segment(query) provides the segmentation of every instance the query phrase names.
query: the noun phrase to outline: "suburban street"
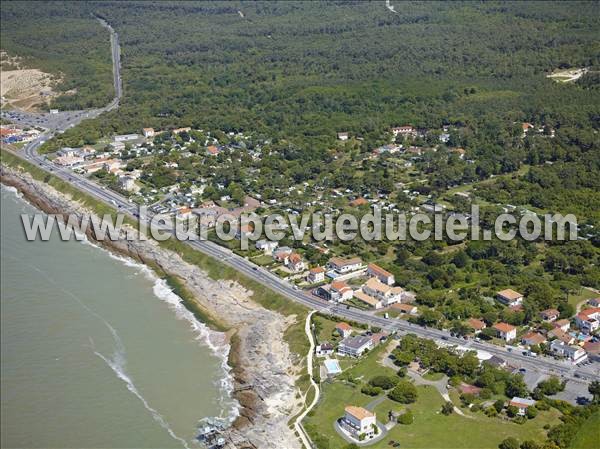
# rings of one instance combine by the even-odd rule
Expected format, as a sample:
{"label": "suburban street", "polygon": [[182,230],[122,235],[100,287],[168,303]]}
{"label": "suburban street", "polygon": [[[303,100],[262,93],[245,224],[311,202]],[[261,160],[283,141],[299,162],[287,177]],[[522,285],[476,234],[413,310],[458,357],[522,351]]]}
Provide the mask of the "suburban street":
{"label": "suburban street", "polygon": [[[191,247],[208,255],[233,268],[277,293],[312,310],[335,315],[344,319],[379,327],[388,331],[400,334],[413,333],[421,337],[433,339],[443,344],[455,344],[473,350],[482,351],[501,357],[511,366],[542,375],[557,375],[569,380],[568,389],[571,385],[578,391],[587,391],[587,385],[591,379],[600,379],[600,364],[594,363],[581,367],[577,367],[568,362],[542,356],[534,357],[523,355],[521,351],[510,351],[503,347],[471,339],[467,340],[452,337],[448,331],[424,327],[397,319],[387,319],[376,315],[371,311],[366,311],[335,303],[330,303],[302,290],[298,290],[292,285],[267,270],[257,266],[247,259],[235,254],[228,249],[209,241],[187,241]],[[120,51],[118,35],[104,20],[97,18],[111,32],[111,45],[114,68],[115,97],[105,108],[83,111],[76,111],[41,114],[26,113],[15,111],[5,112],[1,115],[19,124],[41,127],[47,129],[37,139],[28,143],[22,150],[13,152],[18,156],[57,176],[97,199],[125,214],[148,224],[153,216],[139,217],[137,207],[129,202],[124,196],[104,188],[84,177],[74,173],[68,169],[57,166],[38,153],[39,147],[54,135],[78,124],[83,120],[96,117],[104,112],[110,111],[118,107],[122,94],[122,83],[120,71]]]}

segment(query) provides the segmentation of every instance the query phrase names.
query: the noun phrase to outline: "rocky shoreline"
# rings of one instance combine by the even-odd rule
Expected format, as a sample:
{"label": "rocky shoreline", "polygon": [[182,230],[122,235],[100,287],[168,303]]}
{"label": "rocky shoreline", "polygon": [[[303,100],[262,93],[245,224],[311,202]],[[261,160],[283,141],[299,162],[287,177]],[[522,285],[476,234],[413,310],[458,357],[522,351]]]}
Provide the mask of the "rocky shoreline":
{"label": "rocky shoreline", "polygon": [[[301,447],[297,437],[288,425],[289,419],[300,411],[302,402],[294,384],[300,369],[284,339],[284,332],[296,320],[294,316],[287,317],[264,308],[251,299],[252,293],[234,281],[212,279],[201,269],[184,261],[178,254],[160,247],[155,241],[127,240],[123,229],[118,240],[97,242],[107,249],[134,259],[181,280],[201,309],[217,322],[221,323],[229,330],[224,334],[230,345],[229,362],[234,380],[234,397],[239,403],[239,415],[224,434],[230,448],[255,448],[292,449]],[[3,184],[15,187],[33,205],[47,213],[61,215],[74,214],[80,217],[94,214],[79,203],[45,183],[35,180],[30,174],[2,164],[0,171],[0,180]],[[88,229],[87,235],[90,240],[96,241],[93,230]],[[130,227],[129,232],[137,232]]]}

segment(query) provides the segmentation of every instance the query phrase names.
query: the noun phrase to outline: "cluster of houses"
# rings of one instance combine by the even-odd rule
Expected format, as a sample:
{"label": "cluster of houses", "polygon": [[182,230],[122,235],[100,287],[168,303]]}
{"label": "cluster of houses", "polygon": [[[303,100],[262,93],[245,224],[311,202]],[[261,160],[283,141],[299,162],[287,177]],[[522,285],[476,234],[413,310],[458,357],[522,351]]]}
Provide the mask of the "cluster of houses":
{"label": "cluster of houses", "polygon": [[356,335],[354,329],[348,323],[340,322],[335,325],[335,332],[342,338],[335,348],[330,342],[323,342],[316,346],[314,354],[318,357],[328,357],[334,354],[334,352],[341,356],[346,356],[356,358],[361,356],[365,353],[374,348],[388,338],[388,334],[384,332],[373,333],[368,331]]}
{"label": "cluster of houses", "polygon": [[40,133],[40,131],[34,128],[29,128],[25,129],[16,125],[2,125],[0,128],[0,139],[2,143],[9,144],[13,144],[21,142],[28,142],[38,137]]}
{"label": "cluster of houses", "polygon": [[[393,274],[373,263],[365,265],[361,259],[356,257],[346,259],[333,256],[329,261],[327,269],[323,268],[314,269],[308,274],[307,281],[324,281],[326,277],[332,279],[330,283],[318,287],[315,292],[319,296],[327,300],[335,302],[345,302],[349,300],[353,300],[363,306],[374,309],[380,309],[397,304],[414,302],[414,294],[394,285],[395,281]],[[366,276],[367,280],[355,290],[347,283],[349,279]],[[399,308],[399,312],[405,311]]]}
{"label": "cluster of houses", "polygon": [[[523,346],[528,348],[546,345],[550,353],[558,357],[567,359],[576,365],[588,359],[600,361],[600,338],[594,334],[600,326],[600,297],[588,301],[588,307],[577,314],[573,320],[565,319],[560,319],[560,312],[555,309],[549,309],[538,312],[541,322],[552,325],[552,330],[547,330],[547,326],[531,328],[517,338],[518,328],[508,323],[499,322],[492,325],[496,337],[510,343],[518,342]],[[497,293],[497,300],[513,310],[521,310],[524,297],[522,294],[511,289],[506,289]],[[487,327],[483,320],[472,318],[465,323],[477,334]],[[570,328],[574,324],[574,329]]]}

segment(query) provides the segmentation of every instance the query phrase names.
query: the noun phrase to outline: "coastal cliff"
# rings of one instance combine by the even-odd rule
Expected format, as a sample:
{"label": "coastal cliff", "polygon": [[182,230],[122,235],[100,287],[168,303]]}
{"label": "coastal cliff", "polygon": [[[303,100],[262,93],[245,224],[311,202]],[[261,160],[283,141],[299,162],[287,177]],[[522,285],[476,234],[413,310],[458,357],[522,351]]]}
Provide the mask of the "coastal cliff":
{"label": "coastal cliff", "polygon": [[[226,328],[226,332],[214,335],[227,338],[230,344],[229,362],[235,382],[233,395],[239,403],[239,415],[224,433],[229,447],[242,448],[300,448],[299,440],[288,425],[289,418],[299,412],[303,404],[294,384],[301,366],[284,339],[284,333],[296,320],[295,315],[286,316],[264,308],[252,299],[252,292],[232,280],[213,280],[200,268],[185,261],[177,253],[163,248],[153,240],[126,239],[124,228],[119,239],[113,241],[105,240],[97,243],[112,251],[132,258],[146,264],[159,274],[175,277],[191,295],[196,310],[200,310],[215,323],[220,323],[219,330]],[[79,217],[95,214],[80,203],[50,186],[33,178],[30,174],[2,164],[0,171],[0,181],[19,190],[27,200],[45,213],[61,215],[73,214]],[[97,241],[92,229],[88,229],[87,235],[90,240]],[[132,227],[127,232],[137,232]]]}

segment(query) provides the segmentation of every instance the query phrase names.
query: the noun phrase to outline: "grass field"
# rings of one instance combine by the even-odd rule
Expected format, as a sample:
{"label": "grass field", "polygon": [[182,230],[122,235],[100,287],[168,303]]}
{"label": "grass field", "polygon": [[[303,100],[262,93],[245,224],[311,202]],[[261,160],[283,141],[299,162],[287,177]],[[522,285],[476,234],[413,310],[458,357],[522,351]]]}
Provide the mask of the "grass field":
{"label": "grass field", "polygon": [[[397,412],[408,408],[414,413],[414,423],[410,425],[397,425],[391,430],[384,440],[369,447],[376,449],[388,448],[388,440],[398,441],[402,448],[445,449],[497,449],[498,445],[503,439],[512,436],[521,441],[529,439],[543,442],[546,431],[542,428],[546,424],[558,424],[559,412],[554,409],[541,412],[536,418],[521,425],[495,418],[489,418],[480,413],[471,418],[463,417],[456,414],[445,416],[439,413],[444,400],[432,386],[418,386],[419,397],[416,403],[405,405],[386,399],[375,408],[379,421],[387,422],[387,412],[392,410]],[[364,406],[375,399],[360,393],[360,387],[338,383],[323,386],[323,397],[314,414],[306,419],[306,429],[321,442],[327,440],[331,449],[342,449],[347,443],[336,434],[333,426],[334,420],[342,416],[345,405],[353,405]]]}
{"label": "grass field", "polygon": [[596,412],[591,416],[579,430],[569,447],[571,449],[597,449],[600,445],[600,412]]}

